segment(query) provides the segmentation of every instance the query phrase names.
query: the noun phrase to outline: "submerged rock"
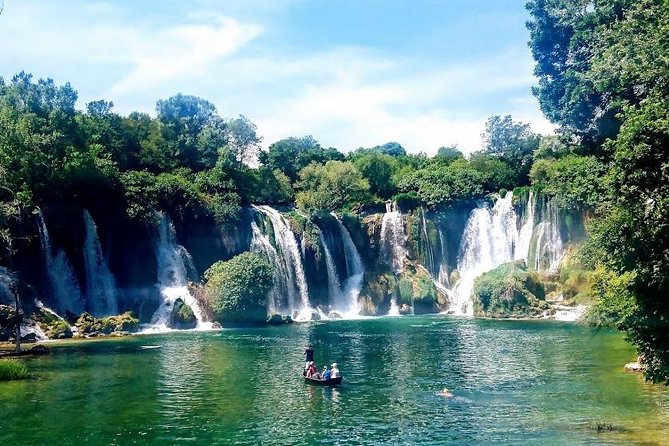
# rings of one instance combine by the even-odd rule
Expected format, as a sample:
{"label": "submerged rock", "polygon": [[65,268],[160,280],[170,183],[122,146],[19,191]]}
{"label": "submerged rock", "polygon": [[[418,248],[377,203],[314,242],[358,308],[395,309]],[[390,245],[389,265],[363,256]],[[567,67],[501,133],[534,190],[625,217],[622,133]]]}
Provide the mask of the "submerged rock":
{"label": "submerged rock", "polygon": [[267,319],[267,324],[272,325],[278,325],[289,324],[294,322],[292,317],[289,315],[285,315],[278,313],[274,313],[270,315],[269,315]]}

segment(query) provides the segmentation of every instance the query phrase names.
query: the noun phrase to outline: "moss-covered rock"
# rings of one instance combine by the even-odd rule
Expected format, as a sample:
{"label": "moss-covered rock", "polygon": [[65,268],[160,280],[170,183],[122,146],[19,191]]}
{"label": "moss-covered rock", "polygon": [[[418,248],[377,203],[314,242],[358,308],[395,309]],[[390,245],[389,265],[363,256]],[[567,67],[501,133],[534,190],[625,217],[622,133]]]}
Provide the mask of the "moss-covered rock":
{"label": "moss-covered rock", "polygon": [[170,327],[177,329],[191,329],[197,327],[197,319],[191,307],[184,302],[180,297],[174,303],[170,318]]}
{"label": "moss-covered rock", "polygon": [[523,260],[504,264],[484,274],[476,279],[473,292],[474,315],[478,316],[493,317],[537,317],[542,315],[545,310],[549,309],[549,305],[545,301],[545,292],[544,287],[537,273],[529,273]]}
{"label": "moss-covered rock", "polygon": [[206,282],[204,293],[216,321],[223,322],[262,323],[266,322],[267,313],[266,306],[266,296],[273,286],[273,267],[264,256],[256,253],[245,252],[225,262],[220,261],[211,266],[205,273]]}
{"label": "moss-covered rock", "polygon": [[72,337],[73,333],[70,326],[66,321],[55,314],[43,308],[39,308],[33,315],[33,317],[46,336],[50,339],[68,339]]}
{"label": "moss-covered rock", "polygon": [[109,334],[113,332],[136,332],[139,328],[139,319],[135,318],[131,312],[126,312],[116,316],[110,316],[102,318],[96,318],[85,312],[79,318],[75,324],[80,334],[93,337],[102,334]]}

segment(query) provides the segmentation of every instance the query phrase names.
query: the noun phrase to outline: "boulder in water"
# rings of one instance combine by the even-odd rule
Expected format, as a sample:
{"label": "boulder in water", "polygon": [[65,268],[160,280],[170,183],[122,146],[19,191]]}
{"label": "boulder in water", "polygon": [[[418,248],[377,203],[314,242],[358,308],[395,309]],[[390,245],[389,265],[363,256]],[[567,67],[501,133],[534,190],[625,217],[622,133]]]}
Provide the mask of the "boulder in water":
{"label": "boulder in water", "polygon": [[542,283],[536,274],[528,272],[525,262],[521,260],[519,261],[506,263],[482,275],[476,279],[472,295],[475,315],[479,316],[500,318],[515,317],[542,317],[545,310],[549,309],[549,305],[545,301],[545,291]]}
{"label": "boulder in water", "polygon": [[272,325],[280,325],[292,323],[294,322],[291,316],[289,315],[285,315],[278,313],[274,313],[267,317],[267,324]]}
{"label": "boulder in water", "polygon": [[96,318],[85,312],[79,318],[75,324],[81,334],[85,336],[91,337],[103,334],[109,334],[115,331],[137,332],[139,328],[139,320],[133,316],[131,312],[126,312],[116,316],[110,316],[102,318]]}
{"label": "boulder in water", "polygon": [[177,329],[191,329],[197,327],[197,319],[191,307],[186,304],[181,298],[177,298],[174,303],[170,319],[170,327]]}

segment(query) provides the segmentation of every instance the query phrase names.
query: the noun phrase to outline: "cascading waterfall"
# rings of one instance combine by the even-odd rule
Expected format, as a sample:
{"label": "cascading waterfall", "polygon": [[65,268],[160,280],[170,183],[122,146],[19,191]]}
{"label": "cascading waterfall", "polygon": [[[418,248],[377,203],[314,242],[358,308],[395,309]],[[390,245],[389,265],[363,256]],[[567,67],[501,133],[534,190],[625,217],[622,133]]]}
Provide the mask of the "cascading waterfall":
{"label": "cascading waterfall", "polygon": [[211,324],[204,321],[203,313],[198,302],[189,291],[187,284],[188,274],[187,263],[192,261],[186,249],[176,243],[175,230],[166,214],[160,213],[161,220],[159,230],[159,236],[154,246],[157,261],[158,281],[163,302],[154,313],[151,322],[153,330],[164,330],[169,328],[174,304],[179,298],[190,307],[197,320],[197,328],[202,329],[211,328]]}
{"label": "cascading waterfall", "polygon": [[[312,312],[309,303],[308,288],[299,246],[294,234],[290,229],[284,217],[274,208],[267,206],[253,206],[255,210],[265,215],[271,222],[277,247],[277,259],[269,255],[271,261],[276,261],[275,267],[282,271],[281,283],[280,287],[287,290],[287,308],[281,307],[291,313],[298,312],[294,319],[310,319]],[[262,241],[257,241],[256,244],[262,245]]]}
{"label": "cascading waterfall", "polygon": [[521,255],[527,264],[529,261],[529,254],[535,223],[535,199],[533,191],[530,190],[527,204],[527,208],[524,223],[519,232],[518,241],[516,250],[519,256]]}
{"label": "cascading waterfall", "polygon": [[559,213],[557,206],[549,199],[544,204],[541,223],[536,227],[536,233],[534,268],[538,271],[543,271],[556,272],[561,260],[564,254],[564,246],[562,241],[560,232]]}
{"label": "cascading waterfall", "polygon": [[461,243],[458,264],[460,279],[455,285],[449,310],[457,314],[472,315],[473,309],[471,297],[475,278],[501,264],[512,261],[516,257],[514,252],[518,242],[518,233],[516,227],[517,218],[512,203],[512,193],[508,192],[504,198],[499,198],[491,210],[487,205],[473,210],[467,222]]}
{"label": "cascading waterfall", "polygon": [[406,238],[402,214],[396,208],[396,203],[386,202],[386,212],[383,217],[382,221],[381,236],[381,253],[382,257],[392,268],[396,274],[400,274],[403,269],[404,260],[407,256],[406,243]]}
{"label": "cascading waterfall", "polygon": [[469,315],[473,314],[471,295],[476,277],[504,263],[522,259],[527,262],[532,259],[532,246],[534,246],[534,264],[528,265],[538,271],[547,270],[552,272],[557,270],[564,251],[563,243],[560,234],[558,209],[551,200],[546,201],[542,211],[542,221],[535,227],[537,197],[530,191],[523,223],[518,231],[517,226],[518,218],[512,204],[513,197],[511,191],[503,198],[499,198],[491,210],[487,205],[473,210],[467,222],[461,243],[458,264],[460,279],[454,286],[449,312]]}
{"label": "cascading waterfall", "polygon": [[437,282],[441,285],[446,288],[450,288],[450,283],[448,267],[447,261],[448,257],[447,241],[442,229],[438,226],[438,231],[440,250],[440,259],[439,269],[437,277]]}
{"label": "cascading waterfall", "polygon": [[328,281],[328,294],[330,306],[335,309],[340,309],[343,305],[343,294],[341,290],[341,285],[337,273],[334,260],[329,247],[322,230],[321,229],[319,238],[324,251]]}
{"label": "cascading waterfall", "polygon": [[347,316],[355,316],[359,314],[360,310],[358,299],[361,290],[364,277],[364,267],[362,259],[353,241],[349,232],[336,215],[332,214],[337,224],[344,247],[347,273],[347,277],[343,285],[343,294],[346,300],[347,306],[345,310]]}
{"label": "cascading waterfall", "polygon": [[94,316],[104,316],[118,313],[118,306],[116,294],[115,280],[104,257],[98,236],[96,226],[91,216],[86,209],[83,214],[86,231],[84,247],[84,257],[86,273],[86,281],[87,299],[89,310]]}
{"label": "cascading waterfall", "polygon": [[289,292],[287,284],[285,279],[288,277],[288,272],[285,264],[280,257],[276,249],[271,243],[266,235],[263,234],[255,222],[251,222],[252,236],[250,251],[265,254],[270,262],[274,267],[274,286],[268,295],[268,313],[275,313],[279,311],[282,306],[282,296],[287,296]]}
{"label": "cascading waterfall", "polygon": [[[401,274],[404,267],[404,261],[407,256],[406,241],[406,237],[402,215],[396,208],[396,203],[386,202],[386,212],[383,217],[382,221],[381,236],[381,252],[383,260],[389,264],[395,274]],[[391,298],[391,303],[389,315],[399,314],[396,295]]]}
{"label": "cascading waterfall", "polygon": [[41,211],[40,210],[37,214],[41,248],[45,259],[46,270],[54,302],[58,310],[61,314],[65,314],[68,310],[76,314],[82,313],[85,309],[80,287],[78,283],[72,266],[65,252],[61,249],[54,255],[50,236]]}

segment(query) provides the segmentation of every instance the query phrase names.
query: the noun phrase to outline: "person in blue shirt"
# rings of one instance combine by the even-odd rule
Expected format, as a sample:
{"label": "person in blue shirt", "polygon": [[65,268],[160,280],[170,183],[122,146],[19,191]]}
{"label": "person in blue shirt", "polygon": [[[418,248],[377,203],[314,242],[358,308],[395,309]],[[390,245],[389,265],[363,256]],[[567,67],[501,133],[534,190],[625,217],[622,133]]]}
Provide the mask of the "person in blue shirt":
{"label": "person in blue shirt", "polygon": [[330,370],[326,367],[324,367],[323,370],[322,374],[322,378],[323,380],[327,380],[330,379],[331,374]]}

